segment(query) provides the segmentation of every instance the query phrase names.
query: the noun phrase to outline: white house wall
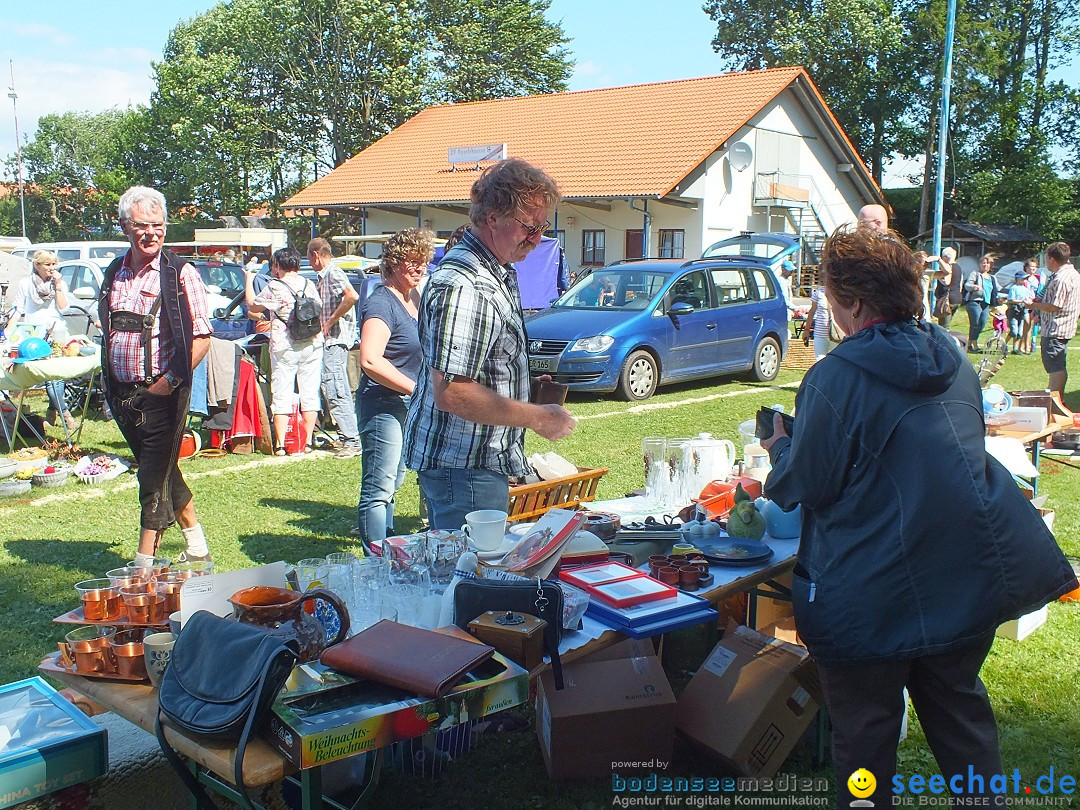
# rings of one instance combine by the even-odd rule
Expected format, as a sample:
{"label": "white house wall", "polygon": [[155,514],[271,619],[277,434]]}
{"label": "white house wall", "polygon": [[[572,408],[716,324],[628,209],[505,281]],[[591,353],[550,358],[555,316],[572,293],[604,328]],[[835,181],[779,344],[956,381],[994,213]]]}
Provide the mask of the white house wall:
{"label": "white house wall", "polygon": [[[708,245],[744,231],[769,231],[797,232],[797,210],[774,206],[767,222],[765,206],[754,206],[755,180],[759,172],[773,168],[760,165],[756,147],[759,129],[799,136],[797,161],[800,187],[813,185],[812,195],[819,197],[826,232],[855,219],[858,210],[866,201],[860,199],[848,173],[837,172],[836,164],[844,158],[832,152],[816,124],[806,115],[792,89],[786,90],[727,142],[726,148],[714,152],[672,192],[673,196],[698,203],[696,210],[650,201],[647,208],[652,218],[648,242],[648,255],[658,255],[660,229],[682,229],[685,233],[684,258],[697,258]],[[564,243],[569,271],[582,272],[583,231],[601,229],[605,231],[605,264],[623,259],[626,230],[643,228],[642,212],[633,208],[625,198],[602,201],[610,205],[610,211],[563,202],[558,208],[558,230],[565,233]],[[376,234],[418,225],[417,217],[369,209],[367,233]],[[467,221],[464,216],[425,206],[419,219],[432,230],[450,232]],[[733,170],[726,155],[729,148],[738,141],[747,142],[754,151],[750,166],[741,172]],[[368,255],[378,255],[378,245],[368,245]],[[634,199],[635,208],[643,207],[643,199]]]}

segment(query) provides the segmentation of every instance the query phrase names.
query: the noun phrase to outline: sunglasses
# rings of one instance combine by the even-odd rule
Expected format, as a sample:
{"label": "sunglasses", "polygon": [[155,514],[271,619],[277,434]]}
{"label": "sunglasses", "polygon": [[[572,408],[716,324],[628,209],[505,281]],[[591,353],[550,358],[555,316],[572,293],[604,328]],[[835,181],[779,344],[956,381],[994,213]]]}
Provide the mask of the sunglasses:
{"label": "sunglasses", "polygon": [[528,238],[532,238],[541,233],[549,228],[551,223],[549,221],[545,221],[542,225],[531,226],[521,220],[515,216],[511,217],[520,224],[525,229]]}

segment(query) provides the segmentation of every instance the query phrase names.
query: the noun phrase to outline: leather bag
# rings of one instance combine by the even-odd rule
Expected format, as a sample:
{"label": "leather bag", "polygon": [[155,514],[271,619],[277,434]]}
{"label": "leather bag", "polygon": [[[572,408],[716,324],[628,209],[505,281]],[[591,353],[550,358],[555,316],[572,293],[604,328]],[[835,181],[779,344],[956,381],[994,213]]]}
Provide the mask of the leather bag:
{"label": "leather bag", "polygon": [[188,621],[174,643],[170,662],[159,684],[159,711],[156,724],[156,734],[163,753],[190,791],[200,810],[212,810],[217,807],[165,738],[162,722],[191,735],[237,742],[234,764],[234,783],[240,795],[239,805],[254,810],[243,783],[243,760],[250,737],[266,720],[272,704],[298,660],[297,653],[261,628],[219,617],[206,611],[197,611]]}
{"label": "leather bag", "polygon": [[933,314],[935,317],[942,318],[950,316],[953,312],[953,308],[949,302],[947,293],[937,298],[936,297],[934,310]]}
{"label": "leather bag", "polygon": [[547,624],[544,633],[545,654],[550,658],[553,675],[557,690],[563,687],[561,660],[559,654],[559,644],[562,638],[564,600],[562,591],[556,583],[538,579],[520,582],[504,580],[463,579],[454,587],[454,624],[467,631],[469,622],[488,611],[513,612],[531,615],[544,620]]}

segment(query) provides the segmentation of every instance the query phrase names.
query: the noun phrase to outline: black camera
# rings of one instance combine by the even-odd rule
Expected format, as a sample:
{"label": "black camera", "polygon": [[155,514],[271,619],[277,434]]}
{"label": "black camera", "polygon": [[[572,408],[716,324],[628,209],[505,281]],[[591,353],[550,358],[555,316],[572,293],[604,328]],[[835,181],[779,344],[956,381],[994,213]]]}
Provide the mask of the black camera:
{"label": "black camera", "polygon": [[760,440],[765,440],[770,438],[773,434],[774,415],[779,413],[782,417],[785,430],[790,437],[793,433],[794,421],[794,417],[788,414],[769,407],[762,406],[756,414],[755,436]]}

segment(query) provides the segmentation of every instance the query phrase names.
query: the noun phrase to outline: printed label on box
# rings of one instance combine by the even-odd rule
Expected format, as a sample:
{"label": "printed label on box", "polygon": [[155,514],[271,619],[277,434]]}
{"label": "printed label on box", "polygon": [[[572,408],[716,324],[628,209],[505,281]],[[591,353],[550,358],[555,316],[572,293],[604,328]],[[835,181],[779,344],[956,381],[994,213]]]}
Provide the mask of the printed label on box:
{"label": "printed label on box", "polygon": [[735,661],[737,657],[736,653],[723,647],[717,646],[704,664],[704,668],[718,677],[722,677],[726,671]]}

